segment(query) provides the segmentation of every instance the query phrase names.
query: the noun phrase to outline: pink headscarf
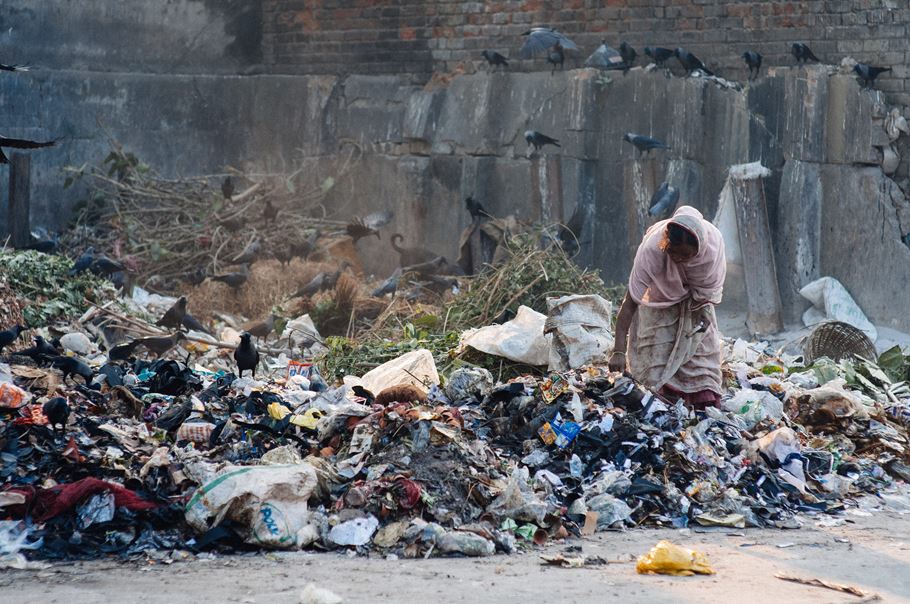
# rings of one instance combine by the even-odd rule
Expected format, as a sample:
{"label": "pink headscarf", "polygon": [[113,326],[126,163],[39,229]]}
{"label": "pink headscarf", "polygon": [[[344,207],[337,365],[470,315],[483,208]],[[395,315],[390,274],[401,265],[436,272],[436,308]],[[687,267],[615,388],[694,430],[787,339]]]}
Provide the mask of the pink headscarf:
{"label": "pink headscarf", "polygon": [[[689,206],[680,206],[670,219],[657,222],[648,229],[637,251],[629,281],[629,294],[637,304],[658,308],[667,308],[691,297],[696,308],[707,304],[718,304],[721,300],[726,271],[726,264],[723,238],[719,230],[704,218],[698,210]],[[693,233],[698,241],[698,252],[693,258],[683,263],[676,263],[659,247],[669,223],[675,223]]]}

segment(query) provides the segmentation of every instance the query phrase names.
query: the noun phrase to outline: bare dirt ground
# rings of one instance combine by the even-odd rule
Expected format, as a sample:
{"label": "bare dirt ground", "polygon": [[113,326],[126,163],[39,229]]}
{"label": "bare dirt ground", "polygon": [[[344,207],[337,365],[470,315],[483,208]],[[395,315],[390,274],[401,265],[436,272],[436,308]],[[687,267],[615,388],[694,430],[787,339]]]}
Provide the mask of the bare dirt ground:
{"label": "bare dirt ground", "polygon": [[[863,598],[824,589],[775,579],[776,572],[846,583],[880,595],[883,602],[910,602],[910,515],[876,511],[872,516],[844,515],[845,526],[816,527],[817,518],[802,517],[804,527],[798,530],[713,529],[709,532],[642,529],[603,533],[592,538],[556,543],[523,554],[479,559],[449,558],[410,560],[352,557],[336,553],[275,553],[196,560],[168,565],[101,561],[56,564],[44,570],[0,571],[0,601],[8,604],[48,602],[71,604],[102,602],[132,603],[149,602],[172,604],[186,602],[297,603],[304,587],[311,582],[337,593],[350,603],[379,602],[415,604],[425,602],[466,603],[595,602],[690,603],[809,602],[837,603],[862,602]],[[707,552],[717,575],[689,577],[645,576],[636,574],[633,560],[663,538]],[[557,554],[572,545],[580,545],[586,555],[603,557],[615,563],[593,568],[569,569],[540,566],[540,553]]]}

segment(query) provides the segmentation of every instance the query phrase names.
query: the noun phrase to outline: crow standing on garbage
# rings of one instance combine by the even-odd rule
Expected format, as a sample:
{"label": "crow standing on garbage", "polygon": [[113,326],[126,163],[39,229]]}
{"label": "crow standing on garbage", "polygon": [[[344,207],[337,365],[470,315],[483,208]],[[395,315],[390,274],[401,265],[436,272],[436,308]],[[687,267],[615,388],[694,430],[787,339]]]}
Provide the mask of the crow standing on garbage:
{"label": "crow standing on garbage", "polygon": [[225,199],[229,201],[231,200],[235,191],[235,187],[231,176],[227,175],[223,180],[221,184],[221,191]]}
{"label": "crow standing on garbage", "polygon": [[757,52],[751,51],[746,51],[741,56],[745,62],[749,69],[749,80],[751,80],[758,76],[761,68],[763,58],[762,55]]}
{"label": "crow standing on garbage", "polygon": [[94,248],[90,245],[74,263],[68,275],[72,277],[90,268],[94,260]]}
{"label": "crow standing on garbage", "polygon": [[703,62],[696,56],[692,53],[678,46],[673,53],[687,71],[690,74],[696,70],[700,70],[712,77],[714,73],[706,68]]}
{"label": "crow standing on garbage", "polygon": [[63,382],[73,375],[77,375],[81,377],[85,380],[87,386],[94,377],[94,373],[88,365],[82,361],[74,357],[60,355],[50,358],[51,365],[59,370],[63,373]]}
{"label": "crow standing on garbage", "polygon": [[212,335],[210,331],[206,329],[204,325],[194,317],[187,312],[182,319],[182,325],[187,329],[191,331],[196,331]]}
{"label": "crow standing on garbage", "polygon": [[236,290],[242,286],[247,280],[249,276],[249,270],[246,265],[242,265],[241,269],[238,271],[211,276],[212,280],[221,282]]}
{"label": "crow standing on garbage", "polygon": [[260,356],[258,351],[252,340],[252,334],[246,332],[240,335],[241,341],[235,350],[233,356],[237,364],[239,377],[243,377],[243,371],[250,370],[253,378],[255,379],[255,370],[259,362]]}
{"label": "crow standing on garbage", "polygon": [[263,218],[266,223],[274,223],[278,216],[279,210],[272,205],[271,200],[267,198],[263,210]]}
{"label": "crow standing on garbage", "polygon": [[159,357],[165,354],[177,345],[179,341],[186,340],[186,335],[179,331],[169,336],[156,336],[137,339],[134,343],[135,346],[140,346]]}
{"label": "crow standing on garbage", "polygon": [[26,245],[23,249],[32,250],[47,254],[52,254],[56,252],[59,246],[59,235],[55,235],[44,239],[33,238],[32,242]]}
{"label": "crow standing on garbage", "polygon": [[1,332],[0,333],[0,351],[17,340],[19,336],[25,329],[22,325],[18,324],[10,328]]}
{"label": "crow standing on garbage", "polygon": [[503,66],[501,67],[507,68],[509,64],[506,58],[501,54],[495,51],[488,50],[484,50],[481,54],[487,62],[490,67]]}
{"label": "crow standing on garbage", "polygon": [[674,51],[670,49],[661,47],[649,47],[645,47],[645,54],[653,59],[657,66],[662,66],[666,60],[674,56]]}
{"label": "crow standing on garbage", "polygon": [[247,244],[241,252],[231,260],[231,264],[248,264],[253,262],[258,256],[261,249],[261,242],[257,239],[255,239]]}
{"label": "crow standing on garbage", "polygon": [[881,74],[887,72],[892,71],[892,67],[876,67],[861,63],[857,63],[853,68],[853,71],[859,76],[863,88],[872,89],[876,78]]}
{"label": "crow standing on garbage", "polygon": [[648,153],[654,149],[670,149],[670,147],[665,143],[655,138],[633,133],[627,133],[623,136],[623,140],[630,143],[643,155]]}
{"label": "crow standing on garbage", "polygon": [[125,361],[129,359],[140,342],[139,339],[115,346],[109,349],[108,354],[108,359],[112,361]]}
{"label": "crow standing on garbage", "polygon": [[309,237],[301,241],[296,241],[291,243],[288,248],[288,252],[290,256],[299,258],[306,260],[311,253],[316,250],[316,244],[321,234],[319,230],[315,230]]}
{"label": "crow standing on garbage", "polygon": [[266,338],[274,330],[275,322],[278,317],[271,313],[266,319],[259,321],[247,323],[244,327],[244,331],[249,333],[255,337],[260,338]]}
{"label": "crow standing on garbage", "polygon": [[94,257],[90,266],[89,269],[91,273],[101,276],[109,276],[115,273],[125,271],[125,267],[120,263],[102,254],[102,255]]}
{"label": "crow standing on garbage", "polygon": [[44,414],[48,419],[51,428],[55,430],[57,425],[61,425],[63,430],[65,430],[70,412],[70,409],[66,399],[62,397],[54,397],[44,403],[42,410]]}
{"label": "crow standing on garbage", "polygon": [[475,200],[472,196],[468,196],[465,200],[466,207],[473,221],[486,219],[492,217],[484,208],[481,203]]}
{"label": "crow standing on garbage", "polygon": [[50,357],[60,355],[60,351],[49,343],[41,336],[34,336],[34,345],[26,349],[14,352],[16,355],[28,357],[37,362],[44,360]]}
{"label": "crow standing on garbage", "polygon": [[156,323],[156,325],[168,328],[179,329],[183,323],[183,320],[187,312],[187,300],[186,296],[180,296],[177,300],[164,314]]}
{"label": "crow standing on garbage", "polygon": [[668,216],[677,205],[679,198],[679,189],[670,185],[665,181],[658,189],[652,197],[648,215],[654,217],[661,217]]}
{"label": "crow standing on garbage", "polygon": [[370,293],[372,297],[381,297],[388,293],[394,294],[398,287],[399,281],[403,273],[403,269],[398,266],[389,277],[374,290]]}
{"label": "crow standing on garbage", "polygon": [[527,142],[528,146],[533,146],[534,150],[538,151],[548,144],[553,146],[560,147],[559,140],[548,136],[533,130],[529,130],[524,133],[524,137]]}
{"label": "crow standing on garbage", "polygon": [[799,62],[805,63],[809,61],[820,62],[820,61],[813,53],[809,47],[805,44],[796,42],[791,45],[791,53],[796,59],[798,64]]}
{"label": "crow standing on garbage", "polygon": [[55,145],[56,141],[50,141],[40,142],[24,139],[10,138],[0,135],[0,164],[5,164],[9,163],[8,157],[3,152],[3,148],[28,149],[44,148]]}

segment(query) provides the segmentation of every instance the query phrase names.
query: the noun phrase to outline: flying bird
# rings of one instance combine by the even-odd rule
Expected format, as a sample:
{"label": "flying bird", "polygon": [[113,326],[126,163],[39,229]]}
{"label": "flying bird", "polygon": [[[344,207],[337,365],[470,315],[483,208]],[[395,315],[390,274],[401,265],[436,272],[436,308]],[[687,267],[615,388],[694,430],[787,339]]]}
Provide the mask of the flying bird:
{"label": "flying bird", "polygon": [[875,67],[862,63],[858,63],[853,67],[853,71],[860,77],[862,87],[868,89],[872,89],[876,78],[881,74],[887,72],[892,71],[892,67]]}
{"label": "flying bird", "polygon": [[805,44],[796,42],[791,45],[791,53],[796,59],[798,64],[799,62],[805,63],[809,61],[820,62],[820,61],[813,53],[809,47]]}
{"label": "flying bird", "polygon": [[661,47],[649,47],[645,47],[645,54],[653,59],[657,66],[662,66],[665,61],[675,55],[674,50]]}
{"label": "flying bird", "polygon": [[607,45],[606,40],[602,40],[602,44],[585,60],[584,65],[602,70],[617,70],[621,69],[628,70],[628,65],[620,52]]}
{"label": "flying bird", "polygon": [[528,130],[523,134],[528,145],[533,147],[535,151],[540,151],[545,145],[553,145],[557,147],[561,147],[558,140],[533,130]]}
{"label": "flying bird", "polygon": [[252,341],[252,335],[247,332],[240,335],[241,341],[235,350],[233,355],[234,359],[237,364],[239,377],[243,377],[243,371],[250,370],[253,378],[255,379],[255,370],[259,362],[260,356],[258,351],[255,345]]}
{"label": "flying bird", "polygon": [[28,149],[32,149],[48,147],[55,145],[56,141],[47,141],[41,142],[24,139],[11,138],[3,136],[0,136],[0,164],[5,164],[9,163],[9,159],[3,152],[3,148]]}
{"label": "flying bird", "polygon": [[232,177],[228,174],[223,180],[221,184],[221,190],[224,198],[229,201],[231,200],[235,191],[235,186]]}
{"label": "flying bird", "polygon": [[673,53],[679,61],[690,74],[696,70],[699,70],[712,77],[714,73],[706,68],[703,62],[696,56],[692,53],[678,46]]}
{"label": "flying bird", "polygon": [[178,329],[182,326],[184,318],[187,312],[187,300],[186,296],[180,296],[177,300],[164,314],[156,323],[156,325],[169,328]]}
{"label": "flying bird", "polygon": [[637,57],[637,53],[634,48],[624,41],[622,41],[619,48],[620,54],[626,66],[626,71],[633,66]]}
{"label": "flying bird", "polygon": [[665,143],[657,139],[647,136],[631,133],[627,133],[623,136],[623,140],[630,143],[643,155],[648,153],[654,149],[670,149],[670,147]]}
{"label": "flying bird", "polygon": [[17,72],[22,72],[29,71],[29,67],[25,66],[22,66],[14,64],[4,64],[0,63],[0,70],[4,71]]}
{"label": "flying bird", "polygon": [[578,50],[577,45],[567,37],[554,29],[547,27],[533,27],[521,35],[528,36],[519,53],[522,59],[527,59],[540,52],[547,51],[557,45],[563,50]]}
{"label": "flying bird", "polygon": [[649,216],[656,217],[668,216],[676,206],[680,197],[679,189],[664,182],[653,195],[651,199],[650,207],[648,211]]}
{"label": "flying bird", "polygon": [[372,213],[362,218],[356,217],[346,225],[345,230],[348,235],[352,238],[355,244],[362,238],[374,235],[381,240],[379,229],[389,223],[395,214],[389,210]]}
{"label": "flying bird", "polygon": [[749,69],[749,80],[756,78],[759,74],[763,59],[762,55],[757,52],[751,51],[746,51],[741,56],[745,62]]}
{"label": "flying bird", "polygon": [[502,66],[507,68],[509,64],[506,58],[501,54],[495,51],[489,50],[484,50],[481,54],[487,62],[490,67]]}
{"label": "flying bird", "polygon": [[1,332],[0,333],[0,351],[17,340],[19,336],[25,329],[22,325],[18,324],[10,328]]}

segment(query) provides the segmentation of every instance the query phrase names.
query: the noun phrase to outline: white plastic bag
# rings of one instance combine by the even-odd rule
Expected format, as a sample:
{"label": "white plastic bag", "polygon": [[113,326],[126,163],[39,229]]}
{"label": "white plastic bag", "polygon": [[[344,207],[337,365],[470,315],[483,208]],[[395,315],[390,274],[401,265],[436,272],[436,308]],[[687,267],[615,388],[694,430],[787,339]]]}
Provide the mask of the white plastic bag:
{"label": "white plastic bag", "polygon": [[383,364],[366,373],[360,378],[353,376],[345,376],[344,383],[349,386],[360,385],[376,395],[386,388],[406,384],[411,384],[425,393],[429,390],[428,385],[440,384],[439,377],[432,354],[429,350],[419,349],[407,353]]}
{"label": "white plastic bag", "polygon": [[498,356],[517,362],[538,366],[547,364],[549,356],[548,338],[544,334],[544,325],[547,317],[526,306],[520,306],[514,319],[500,325],[492,325],[465,331],[461,337],[461,346],[469,346],[481,352]]}
{"label": "white plastic bag", "polygon": [[226,517],[245,528],[243,538],[248,543],[264,547],[285,549],[306,546],[318,537],[318,530],[309,524],[308,500],[318,483],[316,470],[307,463],[292,465],[242,466],[228,466],[199,487],[186,506],[185,515],[188,524],[200,533],[218,525]]}
{"label": "white plastic bag", "polygon": [[769,417],[776,420],[781,418],[783,414],[783,403],[769,392],[749,389],[744,389],[736,392],[734,396],[721,402],[723,409],[743,421],[743,427],[748,430],[752,428],[759,422]]}
{"label": "white plastic bag", "polygon": [[595,294],[589,295],[573,295],[547,299],[548,313],[544,328],[544,334],[551,335],[548,359],[550,371],[563,371],[598,362],[605,363],[614,343],[611,321],[612,307],[610,302]]}
{"label": "white plastic bag", "polygon": [[849,293],[840,282],[831,277],[823,277],[804,286],[800,291],[801,295],[814,305],[803,314],[803,321],[806,326],[811,326],[827,320],[847,323],[861,330],[874,342],[877,338],[877,330],[868,319]]}

